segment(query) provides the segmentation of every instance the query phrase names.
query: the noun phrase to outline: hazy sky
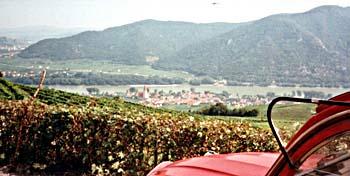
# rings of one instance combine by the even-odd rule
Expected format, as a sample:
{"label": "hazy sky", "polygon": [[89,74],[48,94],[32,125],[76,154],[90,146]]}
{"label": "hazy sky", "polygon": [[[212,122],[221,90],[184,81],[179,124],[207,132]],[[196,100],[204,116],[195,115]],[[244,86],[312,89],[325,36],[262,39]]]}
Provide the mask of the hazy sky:
{"label": "hazy sky", "polygon": [[[350,6],[350,0],[0,0],[0,28],[7,27],[32,26],[42,25],[71,28],[72,27],[86,27],[96,29],[101,29],[125,24],[145,19],[169,20],[173,21],[208,22],[241,22],[259,19],[272,14],[283,13],[290,13],[303,12],[315,7],[323,5],[331,5]],[[214,2],[218,4],[213,5]]]}

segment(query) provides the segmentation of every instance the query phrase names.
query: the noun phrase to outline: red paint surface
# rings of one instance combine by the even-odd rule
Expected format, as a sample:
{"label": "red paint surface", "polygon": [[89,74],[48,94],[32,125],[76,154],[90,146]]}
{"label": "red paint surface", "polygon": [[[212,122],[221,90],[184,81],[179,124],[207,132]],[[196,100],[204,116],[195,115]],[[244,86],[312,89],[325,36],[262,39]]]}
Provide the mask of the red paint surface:
{"label": "red paint surface", "polygon": [[252,153],[242,153],[226,154],[205,156],[201,157],[193,158],[172,163],[164,168],[152,173],[156,175],[178,176],[187,175],[211,175],[215,176],[234,175],[243,175],[247,176],[260,175],[265,175],[276,159],[279,155],[279,153],[250,152]]}

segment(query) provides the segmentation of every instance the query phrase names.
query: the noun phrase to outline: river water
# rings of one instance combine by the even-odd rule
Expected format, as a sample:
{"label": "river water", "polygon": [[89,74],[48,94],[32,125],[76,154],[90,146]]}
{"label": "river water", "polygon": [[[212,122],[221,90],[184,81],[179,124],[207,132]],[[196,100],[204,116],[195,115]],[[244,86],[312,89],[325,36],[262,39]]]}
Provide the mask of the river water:
{"label": "river water", "polygon": [[159,91],[163,90],[165,92],[173,91],[174,92],[178,92],[183,90],[190,91],[192,87],[197,92],[201,92],[208,91],[212,92],[219,93],[226,91],[231,94],[238,95],[265,95],[269,92],[274,92],[276,95],[283,96],[291,95],[293,91],[318,91],[323,92],[327,94],[337,95],[344,92],[349,91],[349,89],[339,88],[323,88],[317,87],[313,88],[307,87],[271,87],[249,86],[224,86],[206,85],[194,86],[186,84],[181,85],[137,85],[121,86],[99,85],[88,85],[90,86],[82,85],[77,86],[65,85],[51,85],[47,86],[47,87],[65,91],[70,92],[81,94],[87,94],[86,88],[93,87],[98,88],[102,92],[107,92],[111,94],[116,93],[125,93],[130,87],[134,87],[141,91],[143,90],[145,86],[152,92],[156,90]]}

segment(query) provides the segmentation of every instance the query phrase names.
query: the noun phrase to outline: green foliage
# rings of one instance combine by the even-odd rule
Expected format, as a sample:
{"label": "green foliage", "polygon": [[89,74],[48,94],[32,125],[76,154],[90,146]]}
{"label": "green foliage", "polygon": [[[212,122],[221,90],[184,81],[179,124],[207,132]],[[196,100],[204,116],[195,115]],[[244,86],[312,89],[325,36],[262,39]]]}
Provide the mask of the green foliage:
{"label": "green foliage", "polygon": [[[52,71],[48,71],[48,73],[45,82],[46,85],[119,85],[142,84],[155,84],[159,85],[172,84],[182,84],[185,80],[181,78],[173,78],[154,76],[146,76],[127,74],[118,75],[112,74],[102,73],[86,72],[88,73],[82,72],[71,72],[68,74],[62,72],[58,73],[58,74]],[[26,84],[39,84],[39,79],[33,79],[29,77],[11,77],[9,76],[5,78],[17,83]],[[39,77],[39,75],[36,76]]]}
{"label": "green foliage", "polygon": [[195,86],[199,86],[201,84],[201,80],[195,79],[191,80],[190,80],[189,84]]}
{"label": "green foliage", "polygon": [[[52,89],[47,89],[45,88],[41,90],[40,89],[37,99],[44,103],[49,104],[57,104],[78,105],[83,105],[87,103],[90,99],[89,97],[81,96],[77,94],[71,93],[66,92]],[[26,86],[17,84],[13,84],[13,83],[2,78],[0,78],[0,100],[21,100],[29,98],[35,94],[36,88],[34,87]]]}
{"label": "green foliage", "polygon": [[12,83],[3,79],[4,78],[0,78],[0,99],[25,99],[23,98],[28,97],[28,93],[22,90],[19,86]]}
{"label": "green foliage", "polygon": [[100,90],[97,88],[93,87],[89,87],[85,89],[87,90],[89,94],[94,95],[92,94],[96,95],[99,94]]}
{"label": "green foliage", "polygon": [[[119,98],[112,99],[102,98],[94,99],[52,90],[44,89],[37,100],[0,100],[0,156],[0,165],[10,165],[14,167],[26,166],[27,170],[22,173],[29,174],[66,172],[95,174],[99,173],[121,175],[146,175],[154,166],[162,161],[171,160],[171,161],[203,155],[210,149],[220,153],[224,153],[248,151],[276,151],[277,147],[272,135],[267,130],[253,127],[248,123],[242,123],[226,120],[208,119],[179,112],[154,109],[135,104],[125,102]],[[22,85],[21,89],[31,94],[33,88]]]}
{"label": "green foliage", "polygon": [[[274,151],[277,147],[271,134],[267,131],[258,128],[254,128],[248,124],[234,123],[217,120],[202,120],[185,114],[164,112],[129,104],[124,104],[117,100],[109,100],[100,104],[91,100],[86,106],[47,105],[40,103],[30,103],[30,101],[0,101],[1,133],[1,149],[6,157],[1,160],[2,164],[10,163],[33,165],[34,163],[45,164],[45,170],[49,172],[74,170],[78,168],[83,172],[89,173],[92,165],[100,166],[114,173],[120,172],[132,175],[144,175],[159,162],[167,160],[177,160],[202,155],[209,150],[224,153],[246,151]],[[15,149],[20,145],[17,155]]]}
{"label": "green foliage", "polygon": [[222,103],[216,103],[215,105],[211,105],[210,107],[203,108],[196,113],[200,114],[212,116],[230,116],[247,117],[255,117],[259,115],[259,111],[256,109],[248,109],[244,108],[236,109],[228,109],[227,106]]}
{"label": "green foliage", "polygon": [[201,80],[201,84],[214,84],[215,82],[215,80],[210,77],[205,77]]}

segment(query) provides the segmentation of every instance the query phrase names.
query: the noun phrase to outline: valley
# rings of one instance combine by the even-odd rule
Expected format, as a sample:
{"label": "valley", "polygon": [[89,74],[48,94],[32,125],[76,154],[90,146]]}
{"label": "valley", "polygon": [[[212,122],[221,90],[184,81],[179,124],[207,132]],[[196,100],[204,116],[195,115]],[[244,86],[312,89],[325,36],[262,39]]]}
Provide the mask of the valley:
{"label": "valley", "polygon": [[[350,7],[332,5],[314,6],[309,11],[277,14],[241,22],[216,22],[215,18],[228,2],[199,3],[172,1],[171,10],[180,2],[180,7],[175,13],[186,16],[184,5],[191,6],[190,15],[205,16],[210,20],[204,22],[187,22],[182,18],[178,21],[165,18],[144,18],[149,14],[155,13],[163,16],[165,9],[160,12],[152,6],[129,3],[142,9],[136,9],[121,1],[44,1],[39,2],[0,2],[0,14],[4,15],[3,10],[10,12],[18,8],[24,11],[18,23],[14,17],[19,11],[0,21],[0,101],[0,174],[31,175],[113,175],[142,176],[164,163],[194,158],[180,163],[192,163],[195,170],[200,170],[203,164],[209,166],[205,172],[212,173],[211,167],[223,156],[225,161],[219,174],[234,175],[227,172],[232,169],[245,170],[238,167],[231,167],[232,163],[255,165],[249,157],[272,153],[277,156],[280,151],[274,135],[269,127],[267,116],[268,105],[277,97],[285,96],[303,102],[311,102],[315,104],[286,101],[279,102],[271,111],[272,121],[286,144],[308,119],[316,114],[321,117],[311,119],[309,129],[298,135],[313,142],[314,130],[325,126],[329,121],[332,132],[339,120],[346,121],[344,102],[321,101],[348,91],[350,87]],[[23,24],[43,22],[53,25],[62,19],[60,27],[40,26],[19,27]],[[228,159],[226,153],[257,152],[246,158],[238,153],[237,161]],[[192,166],[183,165],[178,169],[181,173]],[[206,6],[205,14],[200,15],[197,10]],[[345,94],[335,100],[343,101],[350,95]],[[77,27],[85,19],[87,27]],[[298,137],[291,149],[300,142]],[[228,14],[235,14],[230,6]],[[257,9],[249,7],[255,11],[261,8],[256,2]],[[93,28],[96,24],[101,22],[100,27]],[[325,142],[329,142],[329,136],[325,136]],[[340,116],[333,115],[339,110]],[[196,173],[187,175],[204,175]],[[307,155],[314,151],[313,147]],[[105,11],[107,16],[101,16]]]}

